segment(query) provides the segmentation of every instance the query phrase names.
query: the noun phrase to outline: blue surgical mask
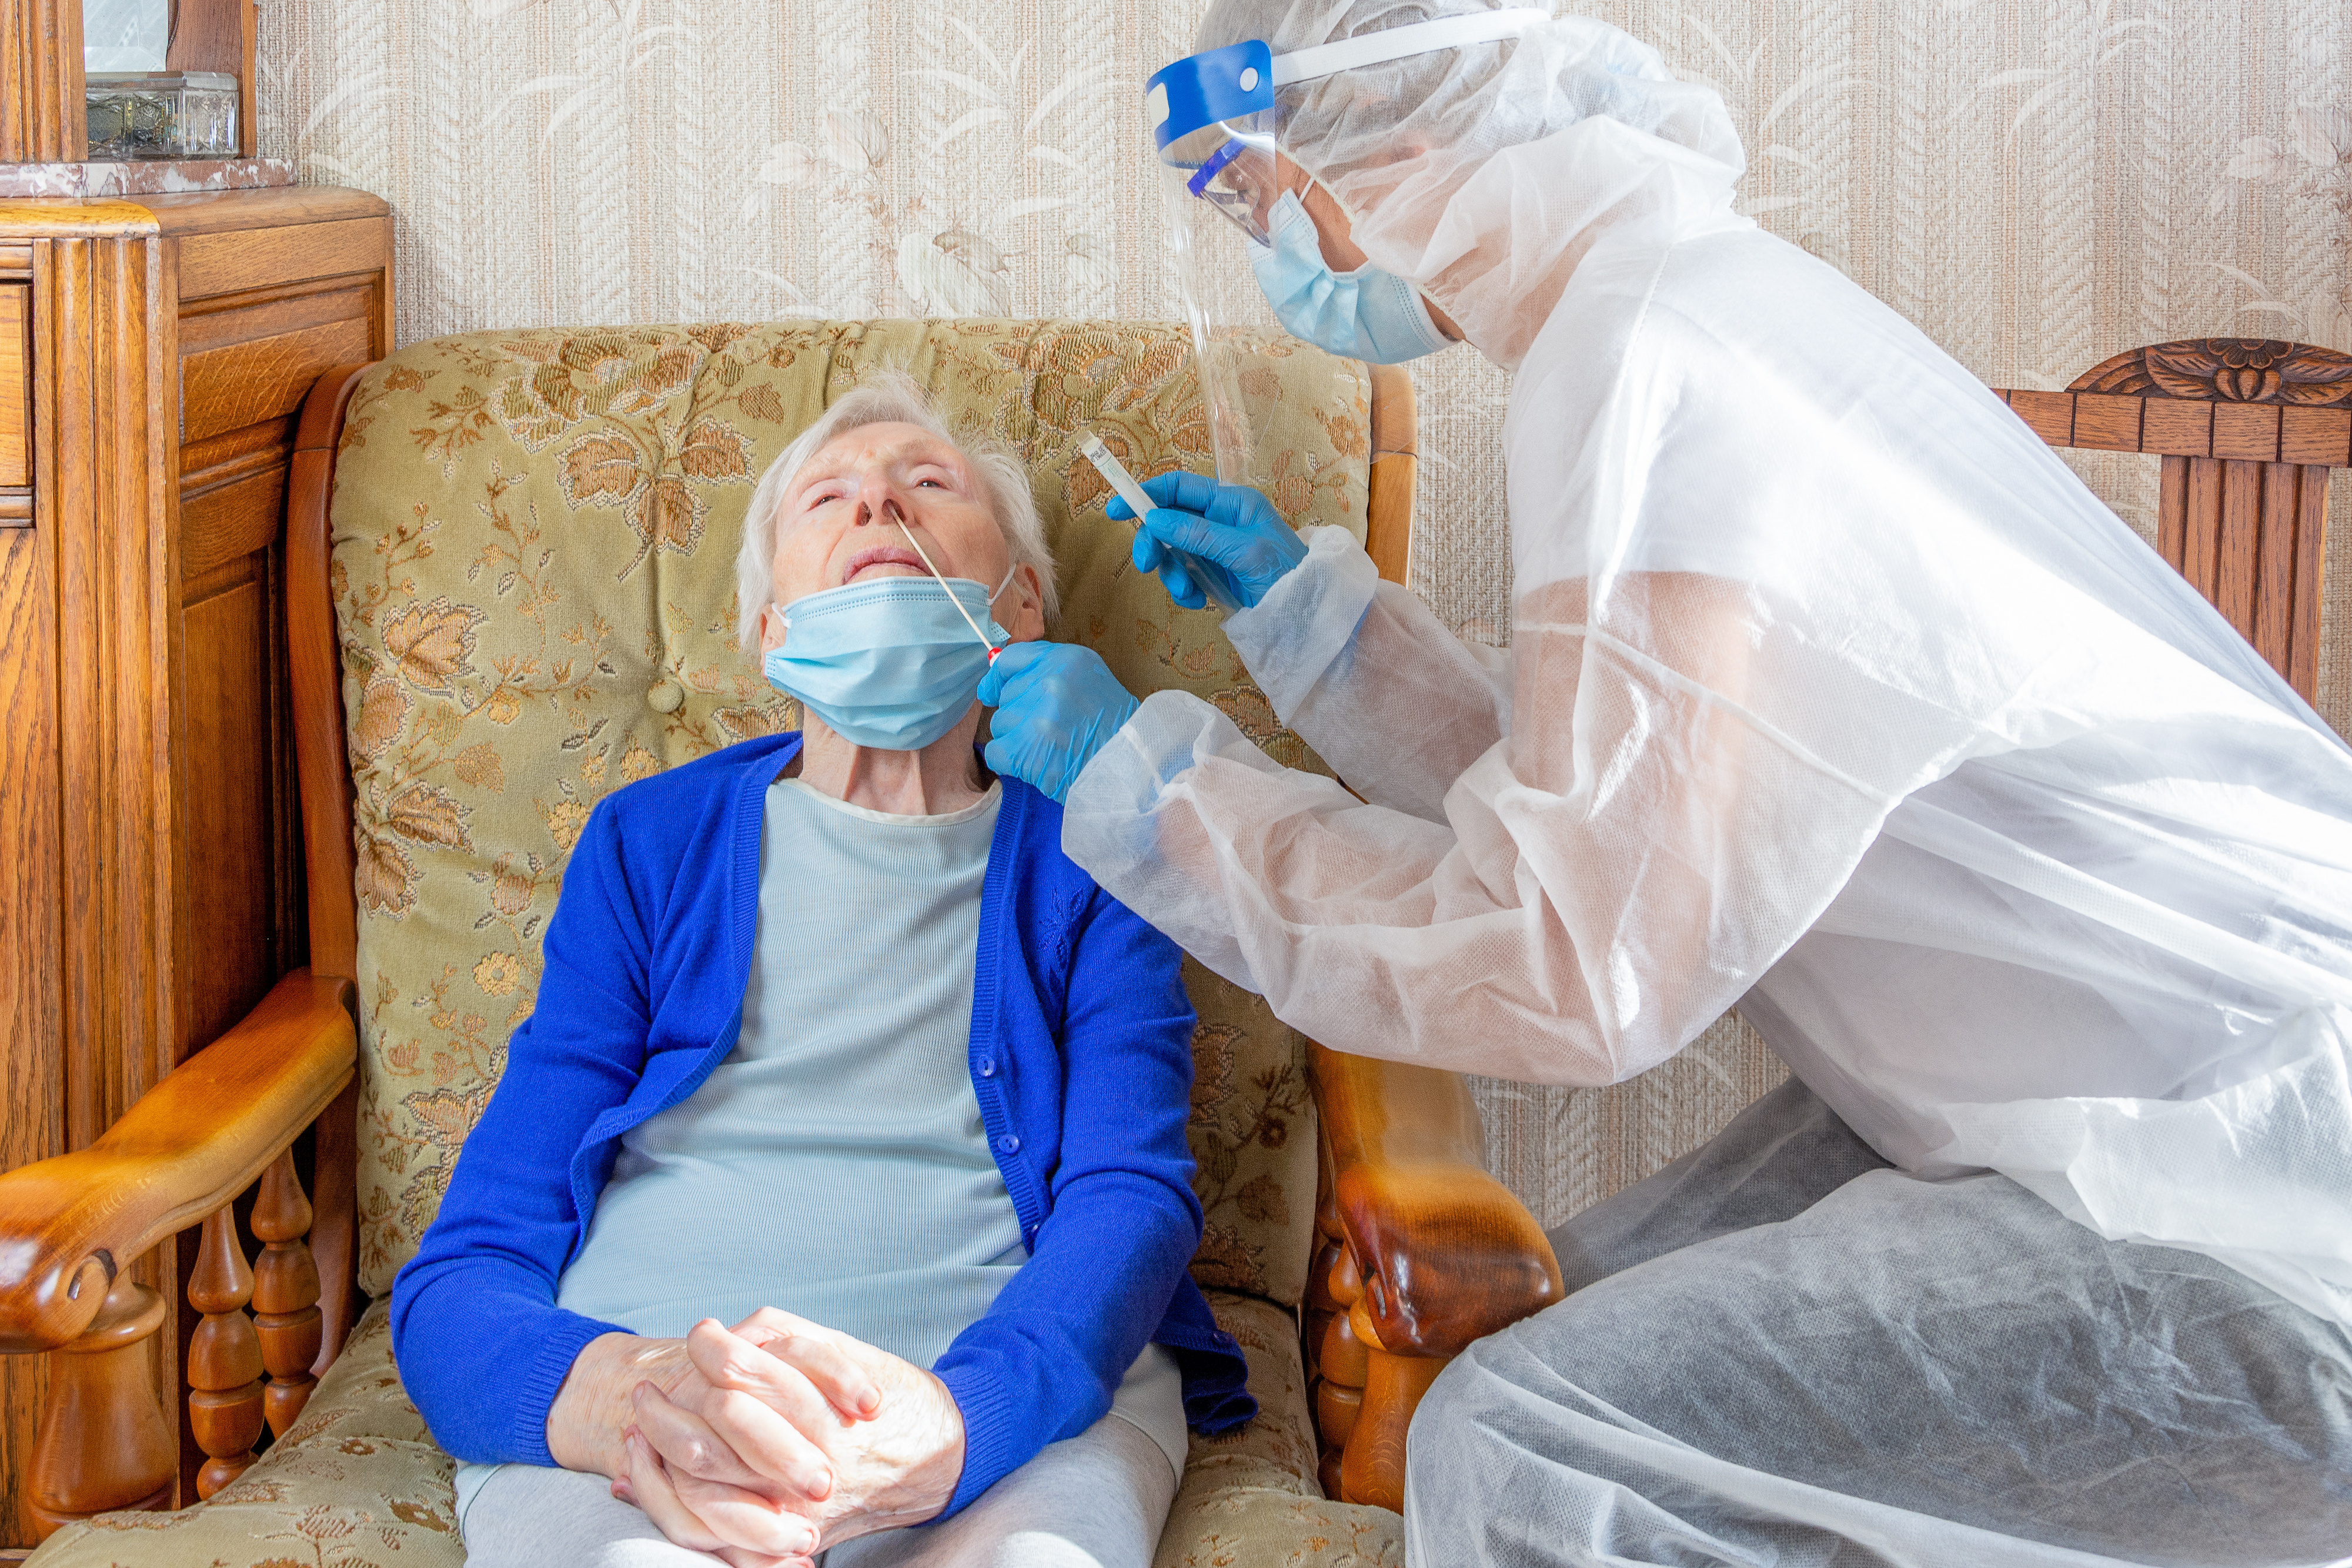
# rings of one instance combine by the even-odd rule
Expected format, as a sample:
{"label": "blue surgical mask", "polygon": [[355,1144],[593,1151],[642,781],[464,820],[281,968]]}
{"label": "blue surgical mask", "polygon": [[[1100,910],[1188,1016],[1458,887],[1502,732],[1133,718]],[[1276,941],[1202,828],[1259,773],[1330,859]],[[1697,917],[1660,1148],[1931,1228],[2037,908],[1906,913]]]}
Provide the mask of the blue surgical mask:
{"label": "blue surgical mask", "polygon": [[[763,673],[772,686],[796,698],[836,734],[858,746],[890,750],[919,750],[948,733],[969,709],[994,649],[1011,637],[990,615],[994,595],[977,580],[892,576],[811,593],[777,611],[787,627],[785,642],[764,655]],[[988,637],[983,644],[964,615],[967,611]]]}
{"label": "blue surgical mask", "polygon": [[1285,193],[1271,209],[1269,246],[1254,247],[1253,268],[1266,298],[1286,330],[1333,353],[1374,363],[1395,364],[1449,347],[1417,291],[1403,279],[1368,265],[1348,274],[1335,274],[1322,257],[1314,223],[1294,192]]}

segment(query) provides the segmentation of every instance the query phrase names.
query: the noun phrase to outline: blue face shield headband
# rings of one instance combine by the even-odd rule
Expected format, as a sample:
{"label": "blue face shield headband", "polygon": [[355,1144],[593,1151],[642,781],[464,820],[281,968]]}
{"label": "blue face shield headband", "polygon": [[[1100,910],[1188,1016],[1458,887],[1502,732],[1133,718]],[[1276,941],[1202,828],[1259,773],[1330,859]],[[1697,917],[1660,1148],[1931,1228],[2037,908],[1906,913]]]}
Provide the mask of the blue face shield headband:
{"label": "blue face shield headband", "polygon": [[1272,243],[1275,207],[1284,192],[1274,162],[1279,137],[1277,88],[1425,53],[1512,38],[1552,20],[1549,10],[1524,7],[1462,15],[1402,26],[1276,56],[1264,40],[1250,40],[1181,58],[1148,78],[1146,114],[1162,162],[1191,195],[1208,202],[1261,246]]}
{"label": "blue face shield headband", "polygon": [[1011,635],[992,620],[991,606],[1013,578],[1011,567],[993,593],[973,580],[892,576],[811,593],[777,611],[786,628],[785,642],[764,655],[763,673],[772,686],[794,697],[838,735],[858,746],[892,750],[918,750],[946,735],[967,712],[995,652]]}

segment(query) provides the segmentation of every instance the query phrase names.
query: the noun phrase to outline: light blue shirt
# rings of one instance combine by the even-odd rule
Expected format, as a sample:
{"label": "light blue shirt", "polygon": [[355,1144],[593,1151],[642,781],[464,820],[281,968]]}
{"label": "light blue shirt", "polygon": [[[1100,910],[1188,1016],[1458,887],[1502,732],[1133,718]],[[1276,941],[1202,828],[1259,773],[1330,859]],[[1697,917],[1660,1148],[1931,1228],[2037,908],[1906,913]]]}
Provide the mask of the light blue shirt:
{"label": "light blue shirt", "polygon": [[793,779],[769,788],[762,827],[756,946],[738,1043],[695,1093],[626,1134],[581,1252],[562,1276],[559,1306],[653,1336],[679,1336],[704,1316],[731,1322],[765,1305],[798,1313],[928,1367],[989,1304],[1025,1258],[1019,1219],[988,1144],[968,1064],[979,917],[1001,788],[962,810],[933,817],[896,817],[849,805]]}

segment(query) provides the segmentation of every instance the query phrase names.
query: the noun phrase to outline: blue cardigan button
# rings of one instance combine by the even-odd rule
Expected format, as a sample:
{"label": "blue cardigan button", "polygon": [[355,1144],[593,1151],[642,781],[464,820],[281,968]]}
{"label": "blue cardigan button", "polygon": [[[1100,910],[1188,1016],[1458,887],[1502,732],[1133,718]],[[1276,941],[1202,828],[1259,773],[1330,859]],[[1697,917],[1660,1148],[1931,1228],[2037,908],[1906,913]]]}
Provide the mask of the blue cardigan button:
{"label": "blue cardigan button", "polygon": [[997,1145],[1000,1151],[1007,1155],[1016,1154],[1021,1146],[1021,1141],[1016,1135],[1005,1134],[997,1139]]}
{"label": "blue cardigan button", "polygon": [[993,1057],[984,1057],[979,1061],[978,1068],[980,1075],[983,1078],[992,1078],[996,1074],[998,1063]]}

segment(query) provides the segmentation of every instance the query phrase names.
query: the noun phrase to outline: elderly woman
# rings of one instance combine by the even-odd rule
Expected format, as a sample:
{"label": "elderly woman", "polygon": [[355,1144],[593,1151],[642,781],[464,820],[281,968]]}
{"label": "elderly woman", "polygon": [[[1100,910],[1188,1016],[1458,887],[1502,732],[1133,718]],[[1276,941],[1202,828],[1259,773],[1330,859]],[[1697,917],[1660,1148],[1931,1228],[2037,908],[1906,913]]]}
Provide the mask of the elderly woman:
{"label": "elderly woman", "polygon": [[472,1563],[598,1568],[772,1563],[1135,1565],[1149,1563],[1183,1464],[1186,1422],[1218,1431],[1248,1416],[1244,1364],[1184,1272],[1202,1225],[1185,1141],[1192,1014],[1178,980],[1178,953],[1061,854],[1059,807],[979,762],[974,691],[995,644],[1040,638],[1053,607],[1052,564],[1020,464],[953,437],[909,381],[894,376],[850,393],[791,444],[753,493],[741,558],[741,639],[807,712],[803,732],[749,741],[618,791],[597,806],[567,868],[536,1005],[418,1256],[396,1281],[392,1322],[405,1386],[459,1469],[459,1518]]}

